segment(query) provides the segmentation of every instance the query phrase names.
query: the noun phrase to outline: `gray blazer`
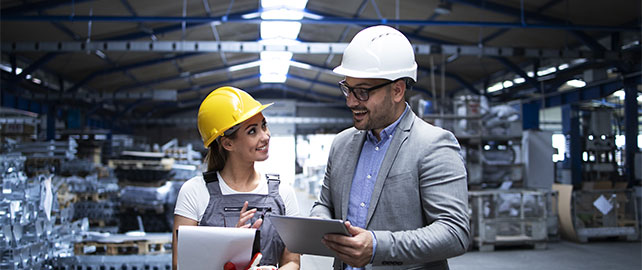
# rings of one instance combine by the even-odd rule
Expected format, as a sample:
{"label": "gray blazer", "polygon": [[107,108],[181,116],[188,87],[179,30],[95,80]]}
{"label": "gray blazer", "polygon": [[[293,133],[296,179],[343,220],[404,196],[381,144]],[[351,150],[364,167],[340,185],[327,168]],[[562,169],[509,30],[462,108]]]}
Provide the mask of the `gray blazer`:
{"label": "gray blazer", "polygon": [[[467,194],[466,172],[458,143],[452,133],[431,125],[417,117],[413,112],[409,111],[400,122],[382,163],[374,188],[367,216],[366,229],[374,232],[377,243],[373,263],[366,269],[448,269],[447,258],[463,254],[468,248],[470,235]],[[310,212],[312,216],[346,220],[349,197],[352,181],[366,133],[352,127],[338,134],[332,144],[320,196]],[[341,269],[342,262],[335,260],[335,269]]]}

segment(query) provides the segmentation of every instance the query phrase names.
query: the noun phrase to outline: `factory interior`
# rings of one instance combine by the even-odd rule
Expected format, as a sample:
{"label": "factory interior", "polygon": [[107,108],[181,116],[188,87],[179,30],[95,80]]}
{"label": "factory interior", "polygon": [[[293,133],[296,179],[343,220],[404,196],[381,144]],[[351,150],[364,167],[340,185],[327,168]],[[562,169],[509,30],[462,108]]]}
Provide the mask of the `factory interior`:
{"label": "factory interior", "polygon": [[[416,84],[405,92],[405,101],[419,119],[454,134],[465,166],[471,243],[464,254],[447,259],[451,269],[642,269],[642,150],[642,1],[621,0],[63,0],[0,0],[0,229],[0,269],[149,270],[172,269],[174,210],[182,184],[206,171],[206,150],[198,128],[199,106],[213,90],[226,85],[241,89],[263,104],[274,103],[262,112],[270,128],[269,159],[255,163],[257,171],[280,174],[280,184],[293,188],[301,216],[308,216],[322,189],[332,143],[338,133],[356,124],[339,82],[345,78],[332,70],[341,64],[344,51],[357,32],[374,25],[386,25],[398,30],[411,42],[417,66]],[[300,270],[333,269],[333,256],[301,255]],[[406,269],[401,266],[380,269]]]}

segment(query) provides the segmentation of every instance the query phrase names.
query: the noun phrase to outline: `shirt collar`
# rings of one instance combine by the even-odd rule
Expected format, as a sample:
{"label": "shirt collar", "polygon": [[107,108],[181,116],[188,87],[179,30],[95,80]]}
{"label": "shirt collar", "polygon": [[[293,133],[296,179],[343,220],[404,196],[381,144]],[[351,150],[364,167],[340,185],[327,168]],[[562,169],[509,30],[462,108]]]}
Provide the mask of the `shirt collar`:
{"label": "shirt collar", "polygon": [[[406,106],[404,111],[400,117],[394,122],[382,130],[381,135],[380,133],[381,142],[385,142],[388,138],[392,138],[393,135],[396,128],[400,122],[403,117],[408,113],[410,107],[406,102]],[[367,138],[374,143],[379,143],[374,135],[372,130],[367,131]]]}

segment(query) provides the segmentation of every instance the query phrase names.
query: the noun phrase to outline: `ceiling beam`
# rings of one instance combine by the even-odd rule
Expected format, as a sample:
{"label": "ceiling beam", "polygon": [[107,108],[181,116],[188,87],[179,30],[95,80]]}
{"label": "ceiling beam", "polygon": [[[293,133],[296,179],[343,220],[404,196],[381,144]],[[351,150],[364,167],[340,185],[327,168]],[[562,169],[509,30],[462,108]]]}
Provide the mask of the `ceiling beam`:
{"label": "ceiling beam", "polygon": [[[206,52],[257,53],[264,51],[288,51],[297,54],[342,54],[349,43],[304,42],[288,45],[265,45],[255,41],[183,41],[178,40],[174,41],[92,41],[88,42],[78,41],[54,41],[40,42],[36,41],[2,42],[1,47],[3,52],[84,52],[96,50],[126,52],[169,52],[174,53],[185,52],[202,53]],[[593,51],[578,49],[559,49],[508,47],[494,47],[471,45],[424,44],[414,44],[415,55],[448,54],[467,55],[481,57],[485,56],[510,57],[569,59],[583,58],[594,59],[621,60],[627,57],[620,51],[608,51],[597,53]]]}
{"label": "ceiling beam", "polygon": [[78,4],[85,2],[90,2],[94,0],[72,0],[74,1],[66,0],[42,0],[44,1],[39,1],[35,3],[26,3],[21,5],[5,8],[0,11],[3,16],[8,15],[12,15],[31,12],[40,11],[44,11],[50,9],[56,8],[62,6]]}
{"label": "ceiling beam", "polygon": [[518,65],[512,62],[508,59],[504,57],[492,57],[510,70],[518,75],[523,78],[526,82],[530,84],[537,89],[541,88],[537,80],[527,75],[527,73],[522,70]]}
{"label": "ceiling beam", "polygon": [[[622,89],[625,85],[621,77],[589,84],[584,87],[566,91],[549,93],[541,97],[532,98],[524,100],[524,103],[537,104],[542,108],[547,108],[560,106],[562,105],[603,98],[612,94],[616,91]],[[638,74],[628,78],[638,85],[642,83],[642,75]]]}
{"label": "ceiling beam", "polygon": [[[497,30],[497,31],[483,38],[479,43],[481,44],[485,44],[490,41],[502,35],[510,30],[509,28],[505,28],[503,29]],[[536,13],[540,13],[554,6],[560,2],[562,1],[560,0],[550,0],[550,1],[539,7],[536,11]]]}
{"label": "ceiling beam", "polygon": [[[110,40],[133,40],[141,38],[148,37],[154,35],[158,35],[181,30],[183,29],[182,23],[175,24],[154,28],[146,28],[142,31],[133,33],[125,34],[107,38]],[[211,22],[197,22],[193,23],[185,23],[185,29],[211,24]],[[257,13],[260,11],[257,9],[256,9],[233,13],[227,16],[240,16],[244,14]]]}
{"label": "ceiling beam", "polygon": [[[516,17],[521,19],[521,25],[539,25],[535,24],[526,23],[527,20],[533,20],[542,22],[546,25],[565,25],[569,27],[555,27],[550,29],[567,30],[583,43],[592,49],[597,52],[601,52],[606,49],[591,37],[582,31],[612,31],[617,32],[626,31],[628,30],[618,29],[620,27],[615,27],[611,29],[605,28],[600,29],[591,27],[578,27],[565,20],[549,16],[543,15],[537,12],[532,12],[495,3],[487,1],[471,0],[446,0],[450,2],[472,6],[482,9],[495,12],[509,16]],[[639,28],[639,24],[635,27]]]}
{"label": "ceiling beam", "polygon": [[24,68],[21,73],[17,75],[17,80],[22,80],[26,79],[26,76],[30,74],[53,59],[59,54],[57,53],[51,52],[46,54],[30,64],[27,68]]}
{"label": "ceiling beam", "polygon": [[[570,79],[588,69],[595,68],[607,68],[615,64],[615,62],[611,62],[605,63],[601,62],[584,62],[586,63],[579,64],[547,75],[539,78],[538,87],[530,87],[530,83],[526,82],[514,85],[510,87],[494,92],[488,93],[487,95],[492,101],[505,102],[526,97],[531,94],[543,92],[546,93],[556,92],[558,87],[560,86]],[[543,90],[539,88],[540,84],[543,86]]]}
{"label": "ceiling beam", "polygon": [[621,26],[599,25],[577,25],[565,23],[556,23],[532,24],[509,22],[465,21],[434,21],[418,20],[374,19],[343,18],[335,17],[324,17],[320,19],[311,19],[305,18],[298,20],[270,19],[252,18],[245,18],[241,15],[233,16],[232,15],[215,17],[199,16],[186,17],[178,16],[96,16],[66,15],[41,15],[37,16],[27,15],[7,15],[2,17],[0,21],[52,21],[83,22],[87,21],[98,22],[154,22],[158,23],[163,22],[198,23],[258,23],[266,21],[295,21],[304,24],[353,24],[370,25],[385,24],[396,25],[415,26],[476,27],[510,28],[527,29],[546,29],[594,31],[631,32],[640,32],[641,28],[639,25]]}
{"label": "ceiling beam", "polygon": [[[308,98],[312,97],[317,101],[325,102],[329,101],[333,103],[344,101],[343,96],[335,96],[317,92],[310,92],[283,84],[257,84],[247,87],[242,88],[249,93],[264,91],[268,89],[274,89],[281,90],[300,96]],[[145,117],[149,117],[161,110],[165,110],[168,108],[179,108],[181,111],[199,106],[199,105],[203,98],[203,94],[199,94],[197,97],[190,99],[185,99],[174,102],[165,102],[154,106],[149,112],[145,113]],[[218,82],[209,84],[199,85],[192,87],[178,90],[179,94],[191,91],[200,91],[203,89],[214,89],[221,86],[238,84],[240,82],[259,78],[259,74],[255,74],[222,82]],[[299,79],[305,80],[307,79],[291,75],[288,75],[288,78]],[[166,112],[166,114],[176,113],[176,110],[170,112]]]}
{"label": "ceiling beam", "polygon": [[131,69],[139,68],[153,65],[182,58],[196,56],[202,54],[202,53],[195,52],[176,55],[171,57],[159,58],[127,65],[115,67],[107,69],[96,71],[87,76],[68,89],[67,88],[67,92],[76,92],[79,88],[83,86],[90,81],[99,76],[117,72],[124,72]]}

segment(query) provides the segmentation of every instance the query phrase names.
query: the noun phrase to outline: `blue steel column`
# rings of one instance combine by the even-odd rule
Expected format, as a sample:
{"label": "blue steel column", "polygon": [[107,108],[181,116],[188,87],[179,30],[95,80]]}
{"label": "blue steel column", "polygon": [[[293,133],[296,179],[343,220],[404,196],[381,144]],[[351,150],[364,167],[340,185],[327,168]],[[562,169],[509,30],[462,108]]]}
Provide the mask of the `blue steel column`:
{"label": "blue steel column", "polygon": [[55,140],[55,121],[57,109],[55,105],[50,105],[48,106],[47,119],[47,120],[46,140]]}
{"label": "blue steel column", "polygon": [[522,118],[523,130],[535,129],[539,129],[539,122],[540,102],[533,102],[531,103],[526,103],[522,104]]}
{"label": "blue steel column", "polygon": [[625,98],[624,106],[625,108],[625,168],[626,178],[629,183],[629,187],[633,185],[635,180],[634,173],[634,166],[642,166],[639,164],[635,164],[634,157],[635,153],[639,151],[637,143],[638,129],[639,122],[638,119],[638,108],[636,82],[632,80],[625,80],[624,84]]}
{"label": "blue steel column", "polygon": [[576,105],[567,104],[567,105],[562,106],[562,128],[566,138],[566,150],[564,164],[564,169],[571,169],[571,176],[572,184],[577,188],[581,187],[582,177],[582,156],[581,141],[579,121],[579,111]]}

